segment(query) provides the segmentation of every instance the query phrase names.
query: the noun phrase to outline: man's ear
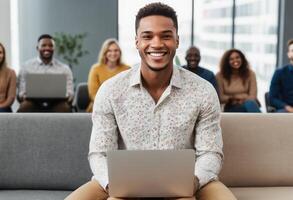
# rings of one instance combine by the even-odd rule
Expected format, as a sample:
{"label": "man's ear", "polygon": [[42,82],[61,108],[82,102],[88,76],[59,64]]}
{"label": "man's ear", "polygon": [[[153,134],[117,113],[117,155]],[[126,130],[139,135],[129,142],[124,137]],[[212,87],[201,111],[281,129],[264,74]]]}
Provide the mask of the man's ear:
{"label": "man's ear", "polygon": [[37,51],[39,51],[39,45],[37,45],[36,48]]}
{"label": "man's ear", "polygon": [[138,48],[138,39],[136,34],[135,39],[135,44],[137,50]]}
{"label": "man's ear", "polygon": [[176,48],[180,47],[179,46],[179,35],[177,35],[176,44]]}

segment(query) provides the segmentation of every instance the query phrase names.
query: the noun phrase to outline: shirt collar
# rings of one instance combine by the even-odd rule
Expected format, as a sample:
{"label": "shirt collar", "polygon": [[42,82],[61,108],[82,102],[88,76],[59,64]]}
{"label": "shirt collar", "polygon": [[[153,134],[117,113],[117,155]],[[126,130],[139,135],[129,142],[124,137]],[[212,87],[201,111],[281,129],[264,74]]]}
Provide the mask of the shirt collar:
{"label": "shirt collar", "polygon": [[40,57],[37,57],[37,61],[39,65],[47,65],[51,66],[54,65],[55,60],[54,59],[53,57],[51,61],[51,62],[47,64],[46,64],[42,61]]}
{"label": "shirt collar", "polygon": [[[131,76],[130,81],[130,86],[142,85],[141,76],[141,74],[140,65],[135,65],[137,66],[133,66],[134,70]],[[180,88],[182,87],[182,82],[178,66],[174,66],[172,76],[170,81],[170,85],[175,87]]]}

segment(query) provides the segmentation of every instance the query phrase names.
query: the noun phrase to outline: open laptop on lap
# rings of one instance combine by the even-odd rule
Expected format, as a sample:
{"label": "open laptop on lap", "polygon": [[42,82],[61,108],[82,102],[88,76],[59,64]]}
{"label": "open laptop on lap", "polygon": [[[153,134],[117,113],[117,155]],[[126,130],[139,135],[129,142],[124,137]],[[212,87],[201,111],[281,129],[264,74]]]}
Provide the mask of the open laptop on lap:
{"label": "open laptop on lap", "polygon": [[109,194],[113,197],[189,197],[193,196],[194,188],[194,177],[195,155],[194,150],[188,149],[184,150],[120,150],[107,152],[108,171],[109,179]]}
{"label": "open laptop on lap", "polygon": [[66,99],[66,84],[67,80],[65,74],[42,74],[32,73],[30,74],[26,74],[26,83],[25,87],[26,91],[26,98],[29,99],[48,99],[46,100],[55,99]]}

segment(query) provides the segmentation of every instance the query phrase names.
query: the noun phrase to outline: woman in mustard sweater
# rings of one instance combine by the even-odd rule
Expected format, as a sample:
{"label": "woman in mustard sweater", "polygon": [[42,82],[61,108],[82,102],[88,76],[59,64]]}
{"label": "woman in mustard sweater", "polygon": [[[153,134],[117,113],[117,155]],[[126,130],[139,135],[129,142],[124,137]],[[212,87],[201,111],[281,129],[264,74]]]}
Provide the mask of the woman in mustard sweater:
{"label": "woman in mustard sweater", "polygon": [[12,112],[11,107],[15,99],[16,95],[16,76],[15,71],[7,67],[6,60],[5,49],[3,45],[0,43],[0,112]]}
{"label": "woman in mustard sweater", "polygon": [[218,83],[219,91],[219,96],[221,104],[224,104],[224,112],[260,112],[260,111],[257,99],[257,89],[256,76],[254,72],[250,69],[249,64],[244,54],[240,50],[236,49],[231,49],[225,52],[220,62],[220,72],[217,73],[216,78]]}
{"label": "woman in mustard sweater", "polygon": [[117,40],[115,39],[107,39],[103,44],[99,54],[98,63],[94,64],[91,68],[88,78],[88,89],[90,100],[90,102],[87,108],[87,112],[92,112],[93,104],[95,96],[99,88],[103,82],[121,72],[130,68],[121,61],[122,53]]}

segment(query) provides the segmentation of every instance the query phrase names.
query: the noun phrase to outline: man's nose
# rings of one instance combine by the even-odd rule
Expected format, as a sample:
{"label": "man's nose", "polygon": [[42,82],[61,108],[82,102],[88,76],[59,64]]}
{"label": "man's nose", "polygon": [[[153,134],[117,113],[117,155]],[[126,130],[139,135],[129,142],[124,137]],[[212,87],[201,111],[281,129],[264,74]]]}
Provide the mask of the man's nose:
{"label": "man's nose", "polygon": [[54,48],[51,46],[44,46],[44,49],[48,50],[52,50]]}
{"label": "man's nose", "polygon": [[158,47],[156,48],[161,47],[163,46],[163,43],[160,37],[157,36],[153,37],[153,38],[151,42],[151,46],[154,47]]}

